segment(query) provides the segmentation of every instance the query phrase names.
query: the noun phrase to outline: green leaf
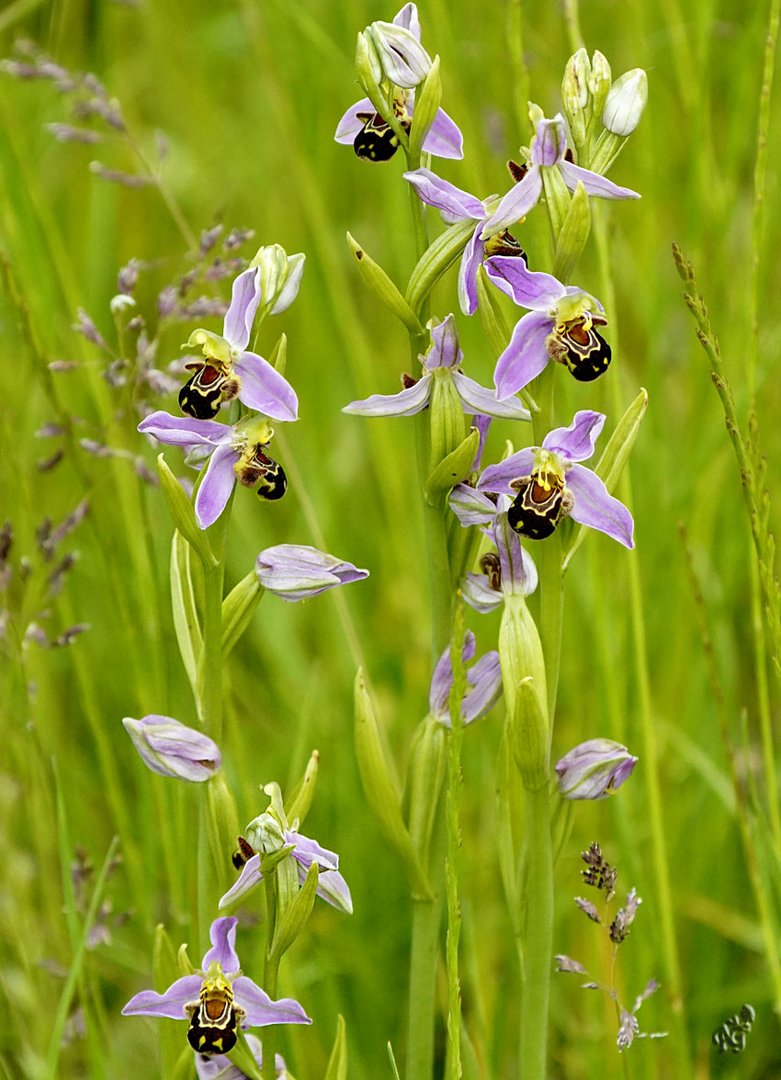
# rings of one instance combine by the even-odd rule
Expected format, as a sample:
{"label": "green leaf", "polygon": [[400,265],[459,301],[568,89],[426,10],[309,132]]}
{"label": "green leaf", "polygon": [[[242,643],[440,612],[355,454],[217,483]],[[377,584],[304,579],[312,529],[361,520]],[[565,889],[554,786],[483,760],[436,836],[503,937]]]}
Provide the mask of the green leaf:
{"label": "green leaf", "polygon": [[240,581],[222,601],[222,649],[224,657],[229,654],[247,627],[265,591],[260,584],[254,568]]}
{"label": "green leaf", "polygon": [[442,93],[439,56],[435,56],[430,69],[422,85],[417,88],[416,92],[414,116],[410,133],[409,158],[414,160],[418,159],[424,141],[433,123],[441,103]]}
{"label": "green leaf", "polygon": [[288,821],[293,822],[297,820],[301,826],[310,808],[314,796],[319,764],[319,754],[318,750],[313,750],[303,776],[295,787],[289,798],[289,803],[285,810]]}
{"label": "green leaf", "polygon": [[400,291],[379,264],[374,261],[348,231],[347,242],[354,256],[363,281],[374,295],[415,335],[421,335],[425,332],[415,313]]}
{"label": "green leaf", "polygon": [[196,692],[198,660],[202,649],[202,635],[198,616],[197,587],[192,578],[191,547],[177,529],[172,538],[170,569],[171,603],[174,626],[182,662],[193,692]]}
{"label": "green leaf", "polygon": [[411,838],[402,816],[398,790],[385,755],[373,706],[362,670],[358,670],[355,683],[355,736],[357,760],[366,798],[370,808],[376,816],[387,840],[403,860],[414,896],[423,899],[432,899],[431,891],[412,844]]}
{"label": "green leaf", "polygon": [[337,1031],[324,1080],[347,1080],[347,1074],[348,1058],[346,1036],[346,1027],[343,1016],[339,1014],[337,1020]]}
{"label": "green leaf", "polygon": [[591,228],[591,215],[589,198],[582,182],[578,182],[576,189],[571,200],[558,237],[554,265],[554,275],[562,282],[568,282],[576,264],[585,247]]}
{"label": "green leaf", "polygon": [[437,465],[427,479],[425,493],[428,502],[433,505],[437,503],[443,494],[466,477],[474,460],[479,444],[479,431],[475,428],[471,428],[469,433],[458,446]]}
{"label": "green leaf", "polygon": [[431,243],[414,268],[410,277],[405,299],[417,314],[430,292],[442,276],[455,262],[463,251],[477,224],[474,220],[469,219],[457,223],[449,227]]}
{"label": "green leaf", "polygon": [[310,866],[304,883],[282,915],[278,922],[269,952],[272,957],[279,958],[293,943],[304,928],[310,917],[316,896],[319,874],[318,864],[314,861]]}
{"label": "green leaf", "polygon": [[197,524],[193,504],[170,469],[162,453],[158,456],[157,463],[163,492],[175,526],[197,553],[206,567],[217,567],[217,560],[212,551],[206,534]]}

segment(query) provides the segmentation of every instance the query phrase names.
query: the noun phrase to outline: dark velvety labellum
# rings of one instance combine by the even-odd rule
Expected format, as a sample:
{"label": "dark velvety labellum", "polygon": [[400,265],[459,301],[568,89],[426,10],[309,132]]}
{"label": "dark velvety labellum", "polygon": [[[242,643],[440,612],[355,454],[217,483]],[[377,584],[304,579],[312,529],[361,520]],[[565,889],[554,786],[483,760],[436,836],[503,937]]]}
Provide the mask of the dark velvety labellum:
{"label": "dark velvety labellum", "polygon": [[234,868],[240,871],[254,853],[253,849],[247,840],[242,836],[238,836],[237,841],[238,845],[237,849],[233,852],[231,857]]}
{"label": "dark velvety labellum", "polygon": [[371,115],[367,114],[358,114],[359,119],[365,119],[364,126],[354,140],[354,150],[357,156],[363,160],[374,162],[381,162],[390,160],[397,151],[399,144],[398,138],[392,128],[380,115],[375,113]]}
{"label": "dark velvety labellum", "polygon": [[252,455],[242,459],[236,470],[238,479],[246,487],[256,487],[258,496],[269,501],[275,501],[283,497],[287,490],[287,479],[283,467],[268,456],[264,451],[265,444],[257,444]]}
{"label": "dark velvety labellum", "polygon": [[229,1052],[237,1043],[237,1017],[230,989],[212,986],[206,983],[201,991],[199,1004],[193,1013],[188,1031],[188,1040],[193,1049],[202,1054],[224,1054]]}
{"label": "dark velvety labellum", "polygon": [[545,488],[534,475],[515,482],[513,486],[519,486],[519,492],[508,512],[508,522],[513,530],[520,535],[537,540],[544,539],[552,534],[563,516],[569,512],[571,501],[562,483]]}
{"label": "dark velvety labellum", "polygon": [[275,501],[283,497],[287,490],[287,480],[286,475],[282,467],[278,464],[274,462],[275,468],[267,471],[263,477],[257,490],[257,495],[261,498],[270,501]]}
{"label": "dark velvety labellum", "polygon": [[573,328],[561,339],[565,349],[562,354],[562,361],[576,380],[586,382],[592,381],[606,372],[612,357],[611,347],[603,337],[593,328],[587,331],[582,326]]}
{"label": "dark velvety labellum", "polygon": [[179,392],[178,400],[182,412],[197,419],[212,419],[218,414],[222,397],[226,377],[219,369],[207,364],[199,368],[184,385]]}

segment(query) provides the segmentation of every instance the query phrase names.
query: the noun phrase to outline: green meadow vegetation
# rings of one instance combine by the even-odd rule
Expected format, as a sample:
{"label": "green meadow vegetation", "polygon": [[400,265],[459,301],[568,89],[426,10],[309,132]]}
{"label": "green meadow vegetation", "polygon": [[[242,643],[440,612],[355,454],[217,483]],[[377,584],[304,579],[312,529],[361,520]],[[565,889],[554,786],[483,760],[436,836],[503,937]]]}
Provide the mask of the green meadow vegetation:
{"label": "green meadow vegetation", "polygon": [[[0,642],[3,724],[0,751],[0,1075],[13,1079],[195,1077],[182,1023],[120,1015],[133,994],[174,982],[180,945],[198,968],[219,897],[232,883],[236,834],[267,807],[266,783],[290,796],[318,750],[316,789],[302,832],[338,854],[355,910],[350,916],[319,901],[282,961],[274,997],[295,997],[314,1023],[265,1029],[295,1078],[428,1080],[409,1053],[408,1007],[413,910],[407,873],[364,785],[356,745],[354,685],[360,667],[406,815],[434,661],[425,514],[417,480],[415,419],[343,415],[349,401],[398,391],[400,371],[419,373],[405,328],[365,285],[347,231],[403,291],[418,258],[402,155],[371,165],[333,140],[338,119],[359,96],[354,56],[357,31],[396,12],[374,0],[125,0],[6,0],[0,18],[0,218],[0,328],[4,385],[0,428]],[[565,575],[559,684],[550,761],[590,738],[615,739],[640,760],[611,798],[563,802],[553,788],[552,944],[546,1074],[551,1080],[781,1077],[781,812],[777,779],[781,628],[773,533],[778,528],[781,196],[778,87],[772,82],[779,4],[711,0],[562,0],[418,0],[425,48],[440,59],[443,106],[464,132],[464,160],[434,160],[431,169],[479,198],[510,188],[505,162],[532,140],[527,101],[557,114],[565,62],[581,45],[606,55],[614,76],[638,66],[648,73],[648,107],[609,175],[641,200],[591,200],[592,229],[574,279],[605,303],[613,361],[605,377],[584,385],[556,370],[556,427],[584,408],[607,414],[604,441],[643,387],[649,403],[615,493],[635,517],[634,551],[590,529]],[[263,324],[257,348],[267,358],[286,334],[286,377],[299,394],[299,422],[276,425],[273,449],[289,479],[286,498],[268,503],[238,489],[225,535],[225,592],[248,575],[260,550],[279,544],[313,545],[370,571],[368,579],[296,604],[265,595],[217,674],[224,778],[236,807],[220,809],[225,848],[216,858],[204,829],[204,787],[151,773],[135,750],[121,719],[162,713],[195,728],[200,723],[171,617],[171,522],[155,459],[193,480],[177,446],[155,446],[135,429],[151,409],[176,412],[183,342],[201,325],[218,333],[234,272],[206,272],[273,243],[307,258],[296,303]],[[523,1067],[518,915],[506,901],[506,874],[522,860],[523,807],[503,757],[503,699],[461,732],[461,785],[446,777],[431,846],[438,892],[455,813],[460,929],[456,994],[444,901],[434,967],[433,1077],[504,1080],[543,1075]],[[595,840],[618,873],[617,906],[633,886],[643,901],[619,954],[573,901],[588,894],[581,855]],[[480,318],[459,313],[455,265],[432,289],[431,313],[455,313],[468,375],[491,387],[496,356]],[[660,983],[637,1017],[647,1037],[618,1052],[616,1004],[554,966],[553,953],[576,958],[629,1007],[652,978]],[[236,908],[242,970],[262,985],[268,912],[260,889]],[[552,270],[549,229],[539,208],[514,230],[535,269]],[[484,461],[538,442],[527,424],[494,420]],[[742,1051],[719,1054],[711,1035],[747,1003],[756,1014]],[[481,653],[497,647],[501,615],[462,610]],[[74,77],[91,72],[105,89],[22,75],[45,56]],[[136,266],[135,307],[115,303],[120,269]],[[74,101],[101,100],[105,115],[73,116]],[[100,132],[100,142],[75,141],[58,123]],[[519,318],[512,301],[493,290],[509,327]],[[562,522],[565,544],[578,527]]]}

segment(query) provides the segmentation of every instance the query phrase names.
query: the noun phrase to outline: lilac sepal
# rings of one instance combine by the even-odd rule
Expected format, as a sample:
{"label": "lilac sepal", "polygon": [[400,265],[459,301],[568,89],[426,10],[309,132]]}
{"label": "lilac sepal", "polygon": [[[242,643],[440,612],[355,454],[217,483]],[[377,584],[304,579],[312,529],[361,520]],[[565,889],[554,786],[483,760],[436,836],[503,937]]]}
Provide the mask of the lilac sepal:
{"label": "lilac sepal", "polygon": [[246,1016],[244,1022],[251,1026],[265,1026],[283,1023],[308,1024],[313,1023],[300,1004],[293,999],[283,998],[275,1001],[260,987],[246,976],[241,975],[233,983],[234,1000],[245,1010]]}
{"label": "lilac sepal", "polygon": [[426,168],[403,173],[404,178],[414,186],[420,198],[429,205],[439,210],[449,225],[468,218],[481,222],[485,216],[484,206],[480,200],[438,176]]}
{"label": "lilac sepal", "polygon": [[485,238],[508,227],[527,215],[537,204],[542,193],[542,179],[539,168],[533,165],[526,174],[501,200],[491,216],[482,225],[481,236]]}
{"label": "lilac sepal", "polygon": [[481,615],[494,610],[503,603],[503,597],[500,591],[492,589],[485,574],[470,573],[466,575],[462,585],[463,596],[466,603]]}
{"label": "lilac sepal", "polygon": [[[436,664],[431,679],[429,695],[429,709],[432,714],[438,717],[448,714],[448,700],[453,681],[453,676],[449,646],[442,654]],[[461,655],[462,664],[466,665],[474,656],[476,651],[476,639],[473,631],[467,631],[464,636]]]}
{"label": "lilac sepal", "polygon": [[495,285],[519,305],[535,311],[546,311],[567,293],[567,288],[552,275],[542,272],[528,270],[523,260],[513,256],[494,256],[486,260],[485,266],[488,276]]}
{"label": "lilac sepal", "polygon": [[479,445],[473,462],[470,471],[475,473],[479,472],[488,432],[493,419],[490,415],[484,414],[475,414],[471,425],[479,431]]}
{"label": "lilac sepal", "polygon": [[479,225],[472,234],[465,247],[459,267],[458,282],[458,290],[459,304],[464,314],[471,315],[476,311],[478,305],[477,290],[477,272],[484,259],[485,249],[484,243],[480,236],[480,230]]}
{"label": "lilac sepal", "polygon": [[631,189],[617,185],[603,176],[597,174],[567,161],[562,161],[559,167],[567,186],[571,191],[575,190],[579,182],[583,183],[585,189],[588,194],[607,199],[636,199],[641,197],[639,193]]}
{"label": "lilac sepal", "polygon": [[317,895],[336,908],[349,914],[353,912],[352,898],[347,882],[338,870],[339,862],[338,855],[321,847],[317,842],[293,831],[285,830],[285,839],[287,843],[294,843],[295,847],[291,854],[298,865],[299,879],[302,884],[312,863],[316,862],[320,871],[318,879]]}
{"label": "lilac sepal", "polygon": [[205,954],[202,961],[202,969],[206,970],[212,962],[217,962],[226,975],[238,972],[240,968],[240,963],[235,947],[237,921],[235,917],[229,916],[216,919],[211,923],[210,934],[211,947]]}
{"label": "lilac sepal", "polygon": [[231,446],[219,446],[211,455],[202,481],[197,491],[194,506],[196,518],[200,528],[205,529],[212,525],[222,513],[226,506],[237,479],[234,467],[240,456]]}
{"label": "lilac sepal", "polygon": [[156,411],[147,416],[138,426],[138,431],[152,436],[165,444],[181,446],[189,450],[197,446],[217,446],[230,439],[232,433],[230,428],[216,421],[194,419],[187,416],[177,417],[162,411]]}
{"label": "lilac sepal", "polygon": [[532,156],[533,163],[548,167],[561,161],[566,151],[566,133],[560,114],[554,119],[544,119],[539,122],[536,130],[537,140]]}
{"label": "lilac sepal", "polygon": [[554,327],[554,320],[544,313],[537,311],[530,311],[516,323],[509,343],[498,359],[494,374],[497,399],[502,400],[509,399],[544,370],[549,360],[546,344],[547,339]]}
{"label": "lilac sepal", "polygon": [[244,351],[234,363],[234,369],[241,378],[242,384],[239,396],[245,405],[275,420],[288,422],[297,420],[298,414],[298,399],[292,387],[282,375],[266,360],[257,354]]}
{"label": "lilac sepal", "polygon": [[545,449],[556,452],[568,462],[578,462],[590,458],[595,453],[595,443],[605,423],[606,415],[590,410],[580,410],[575,415],[571,424],[566,428],[552,429],[545,437],[542,444]]}
{"label": "lilac sepal", "polygon": [[198,999],[202,979],[199,975],[193,974],[178,979],[162,994],[149,990],[140,991],[122,1008],[122,1015],[144,1015],[181,1020],[187,1017],[184,1006]]}
{"label": "lilac sepal", "polygon": [[500,401],[495,391],[484,387],[462,373],[454,371],[453,380],[465,410],[501,418],[527,420],[531,420],[531,414],[518,399],[509,396],[505,401]]}
{"label": "lilac sepal", "polygon": [[253,321],[260,301],[260,291],[257,268],[251,268],[239,274],[233,282],[231,302],[224,318],[223,336],[236,350],[243,351],[249,343]]}
{"label": "lilac sepal", "polygon": [[407,2],[397,13],[392,20],[393,24],[408,29],[419,42],[421,37],[421,29],[416,4],[412,2]]}
{"label": "lilac sepal", "polygon": [[463,359],[463,353],[460,347],[454,314],[450,313],[440,323],[430,328],[431,346],[427,351],[424,360],[424,366],[428,371],[437,368],[451,368],[458,367]]}
{"label": "lilac sepal", "polygon": [[412,416],[423,410],[428,404],[431,392],[431,376],[426,374],[412,386],[407,388],[394,395],[375,394],[366,399],[355,401],[342,408],[342,412],[355,415],[372,416]]}
{"label": "lilac sepal", "polygon": [[509,525],[506,510],[497,514],[494,522],[493,533],[500,562],[502,592],[507,595],[519,594],[524,596],[529,595],[536,590],[538,583],[538,572],[532,558],[521,545],[519,536]]}
{"label": "lilac sepal", "polygon": [[218,904],[219,910],[231,906],[239,899],[254,889],[262,881],[262,874],[260,870],[260,854],[254,854],[247,861],[242,868],[239,876],[232,886],[220,899]]}
{"label": "lilac sepal", "polygon": [[452,490],[449,497],[449,504],[462,526],[479,525],[492,524],[497,512],[496,502],[487,495],[464,483],[458,483]]}
{"label": "lilac sepal", "polygon": [[517,452],[499,463],[487,466],[479,478],[477,485],[478,491],[485,491],[514,497],[517,493],[510,485],[512,481],[531,474],[534,461],[534,448],[527,448]]}
{"label": "lilac sepal", "polygon": [[204,733],[188,727],[167,716],[152,714],[138,720],[126,717],[122,722],[140,756],[149,769],[161,775],[191,782],[202,782],[210,779],[221,766],[221,753],[215,742]]}
{"label": "lilac sepal", "polygon": [[567,475],[566,484],[576,499],[570,515],[578,523],[602,531],[629,549],[634,548],[633,533],[633,520],[629,511],[619,500],[609,494],[603,482],[593,471],[577,464],[572,466]]}
{"label": "lilac sepal", "polygon": [[370,574],[368,570],[356,568],[353,564],[339,559],[310,546],[283,544],[264,549],[256,559],[256,570],[261,586],[290,602],[309,598],[334,587],[364,579]]}

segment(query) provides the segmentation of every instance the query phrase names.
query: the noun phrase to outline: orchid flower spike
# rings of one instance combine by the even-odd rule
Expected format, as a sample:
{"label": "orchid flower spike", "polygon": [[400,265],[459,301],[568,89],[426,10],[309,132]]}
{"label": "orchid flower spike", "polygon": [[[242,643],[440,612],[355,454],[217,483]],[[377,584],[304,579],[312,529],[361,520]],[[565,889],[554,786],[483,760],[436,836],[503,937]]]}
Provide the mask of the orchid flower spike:
{"label": "orchid flower spike", "polygon": [[600,175],[566,160],[567,145],[564,119],[559,113],[554,119],[542,119],[537,123],[536,134],[531,147],[530,164],[517,170],[520,176],[516,184],[503,198],[483,226],[483,236],[489,235],[509,227],[527,215],[539,201],[543,191],[542,169],[554,168],[559,171],[568,189],[573,192],[581,181],[587,194],[600,198],[615,199],[640,198],[639,194],[630,189],[619,186]]}
{"label": "orchid flower spike", "polygon": [[[414,118],[415,87],[427,76],[432,62],[420,43],[421,33],[416,4],[407,2],[390,23],[374,22],[362,36],[374,83],[391,85],[390,107],[402,128],[409,134]],[[399,144],[398,138],[387,118],[377,113],[370,97],[365,97],[349,107],[339,121],[334,137],[337,142],[344,145],[352,144],[358,157],[369,162],[387,161],[395,154]],[[463,140],[460,129],[441,107],[436,113],[433,122],[422,143],[422,151],[442,158],[459,159],[463,158]]]}
{"label": "orchid flower spike", "polygon": [[499,401],[493,391],[482,386],[461,372],[463,357],[459,344],[454,315],[450,314],[441,323],[430,325],[431,345],[425,354],[419,357],[423,367],[423,376],[417,380],[404,376],[405,387],[395,395],[373,395],[366,399],[350,403],[342,411],[346,413],[368,416],[410,416],[419,413],[429,404],[436,378],[451,378],[465,413],[513,419],[530,420],[530,412],[517,400]]}
{"label": "orchid flower spike", "polygon": [[[190,361],[185,366],[195,372],[179,392],[179,403],[184,413],[199,420],[211,419],[216,416],[222,403],[238,397],[246,406],[278,421],[293,421],[297,419],[298,401],[294,390],[283,376],[264,358],[247,350],[253,322],[262,297],[261,281],[264,266],[252,266],[237,276],[233,283],[231,303],[225,316],[222,336],[204,329],[195,329],[184,348],[201,347],[203,358]],[[290,272],[287,291],[283,290],[273,299],[277,311],[290,303],[297,290],[303,266],[303,256],[292,256],[291,260],[299,260]],[[257,255],[263,263],[262,250]]]}
{"label": "orchid flower spike", "polygon": [[200,529],[206,529],[219,518],[227,504],[237,480],[244,486],[255,488],[260,499],[275,501],[281,498],[287,490],[287,481],[283,468],[265,453],[273,436],[273,430],[264,418],[248,417],[231,426],[216,421],[176,417],[158,410],[145,418],[137,427],[140,432],[151,435],[163,443],[182,446],[190,456],[190,462],[202,467],[204,458],[209,460],[195,498],[195,515]]}
{"label": "orchid flower spike", "polygon": [[577,412],[569,427],[554,429],[545,436],[541,447],[529,447],[484,470],[477,484],[478,491],[511,496],[514,500],[507,513],[508,525],[520,535],[537,540],[550,536],[562,519],[569,515],[577,522],[603,532],[628,548],[633,548],[633,521],[628,509],[608,492],[603,482],[596,474],[578,463],[593,456],[596,440],[607,418],[603,414],[586,410]]}
{"label": "orchid flower spike", "polygon": [[151,990],[144,990],[134,996],[122,1009],[122,1015],[143,1015],[189,1021],[188,1042],[200,1054],[227,1054],[236,1045],[238,1028],[285,1023],[310,1024],[311,1020],[297,1001],[288,997],[274,1001],[252,980],[242,974],[235,946],[237,919],[233,917],[221,917],[212,922],[210,930],[211,947],[204,955],[200,971],[179,978],[161,994]]}
{"label": "orchid flower spike", "polygon": [[423,202],[439,211],[446,224],[451,225],[461,222],[474,221],[475,226],[463,252],[458,275],[458,297],[462,312],[467,315],[473,315],[477,308],[477,273],[484,260],[493,255],[514,256],[526,263],[526,255],[515,237],[504,227],[489,230],[488,225],[497,196],[481,200],[441,178],[427,168],[419,169],[404,173],[404,177],[414,188],[419,197]]}
{"label": "orchid flower spike", "polygon": [[545,368],[550,360],[562,363],[579,382],[590,382],[606,372],[611,360],[611,348],[596,328],[608,324],[601,304],[591,295],[575,286],[565,286],[550,274],[530,271],[521,260],[499,256],[486,261],[486,271],[491,281],[519,305],[528,309],[528,313],[517,322],[508,345],[499,357],[495,371],[496,394],[502,401],[523,388]]}

